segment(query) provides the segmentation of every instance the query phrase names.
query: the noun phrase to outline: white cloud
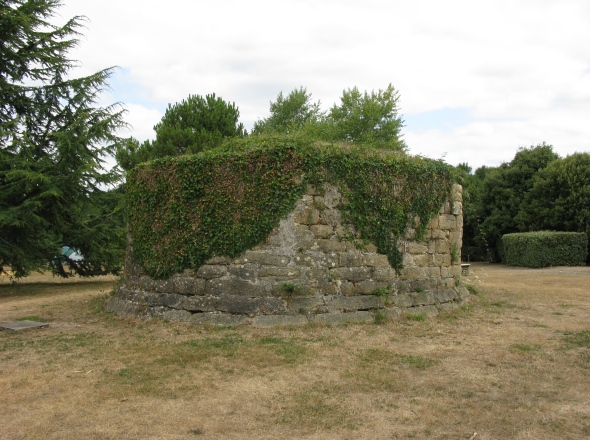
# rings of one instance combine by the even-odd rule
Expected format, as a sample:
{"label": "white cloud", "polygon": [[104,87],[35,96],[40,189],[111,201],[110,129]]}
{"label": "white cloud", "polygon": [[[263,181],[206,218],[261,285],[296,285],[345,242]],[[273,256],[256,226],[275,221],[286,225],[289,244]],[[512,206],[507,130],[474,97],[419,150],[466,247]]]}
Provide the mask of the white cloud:
{"label": "white cloud", "polygon": [[384,88],[391,82],[401,93],[401,114],[414,115],[444,109],[464,109],[472,118],[449,130],[406,131],[405,138],[413,151],[437,158],[446,151],[446,161],[493,165],[511,159],[518,148],[544,141],[553,144],[560,155],[590,149],[590,125],[585,122],[590,112],[590,52],[586,43],[590,40],[590,3],[585,0],[519,0],[478,0],[359,1],[254,0],[247,2],[233,0],[169,1],[69,0],[59,11],[64,20],[74,15],[85,15],[90,19],[84,37],[72,57],[82,62],[81,75],[114,65],[123,68],[112,81],[114,99],[126,102],[136,138],[153,137],[152,129],[168,103],[177,102],[191,94],[213,93],[237,104],[246,127],[267,114],[269,102],[280,92],[303,86],[327,108],[339,99],[343,89],[354,86],[367,90]]}

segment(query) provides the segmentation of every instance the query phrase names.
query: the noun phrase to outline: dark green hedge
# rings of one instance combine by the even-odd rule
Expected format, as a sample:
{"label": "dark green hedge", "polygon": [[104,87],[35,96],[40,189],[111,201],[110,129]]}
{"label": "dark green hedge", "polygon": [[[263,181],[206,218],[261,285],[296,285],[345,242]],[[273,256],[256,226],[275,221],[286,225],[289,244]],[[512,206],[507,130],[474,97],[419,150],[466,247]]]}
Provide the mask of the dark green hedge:
{"label": "dark green hedge", "polygon": [[413,223],[414,215],[423,219],[417,233],[423,232],[428,220],[435,215],[450,192],[452,180],[448,165],[440,161],[392,155],[376,152],[343,150],[335,147],[308,147],[296,141],[285,140],[259,146],[250,144],[234,150],[213,150],[190,156],[161,159],[140,165],[129,172],[127,202],[134,258],[149,275],[158,278],[164,278],[188,268],[196,269],[212,256],[223,255],[234,257],[265,240],[275,226],[292,211],[308,184],[320,188],[325,181],[339,186],[346,200],[341,209],[344,220],[353,224],[363,237],[377,244],[379,252],[387,255],[393,267],[400,270],[402,260],[397,241]]}
{"label": "dark green hedge", "polygon": [[503,262],[508,265],[530,267],[534,268],[552,266],[578,266],[585,265],[588,252],[588,237],[586,233],[540,231],[542,232],[517,233],[507,234],[502,237],[501,242]]}

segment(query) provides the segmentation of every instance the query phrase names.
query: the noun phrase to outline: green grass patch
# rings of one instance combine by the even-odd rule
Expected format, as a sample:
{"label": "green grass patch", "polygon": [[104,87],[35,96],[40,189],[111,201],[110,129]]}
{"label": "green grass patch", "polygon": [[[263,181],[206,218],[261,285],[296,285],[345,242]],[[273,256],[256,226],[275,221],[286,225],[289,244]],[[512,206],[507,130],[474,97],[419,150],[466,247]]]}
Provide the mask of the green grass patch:
{"label": "green grass patch", "polygon": [[0,298],[16,296],[32,296],[51,295],[89,291],[104,291],[105,293],[111,291],[116,281],[78,281],[74,283],[49,283],[45,282],[35,283],[16,283],[0,285]]}
{"label": "green grass patch", "polygon": [[314,384],[306,390],[292,395],[281,396],[281,409],[280,414],[275,421],[280,424],[293,426],[294,428],[305,431],[331,430],[337,428],[347,427],[349,430],[354,428],[351,414],[343,407],[342,403],[332,396],[334,387],[329,384],[319,382]]}
{"label": "green grass patch", "polygon": [[406,314],[405,315],[405,319],[409,321],[425,322],[426,320],[426,318],[424,314],[418,314],[408,313]]}
{"label": "green grass patch", "polygon": [[27,316],[25,317],[17,318],[16,321],[26,321],[45,322],[49,320],[47,319],[45,319],[38,316]]}
{"label": "green grass patch", "polygon": [[563,332],[563,341],[568,348],[578,347],[585,348],[590,348],[590,331],[583,331],[579,332]]}
{"label": "green grass patch", "polygon": [[536,352],[540,350],[541,350],[542,346],[538,344],[527,344],[517,343],[515,344],[511,344],[510,347],[511,350],[516,351],[528,353],[532,352]]}

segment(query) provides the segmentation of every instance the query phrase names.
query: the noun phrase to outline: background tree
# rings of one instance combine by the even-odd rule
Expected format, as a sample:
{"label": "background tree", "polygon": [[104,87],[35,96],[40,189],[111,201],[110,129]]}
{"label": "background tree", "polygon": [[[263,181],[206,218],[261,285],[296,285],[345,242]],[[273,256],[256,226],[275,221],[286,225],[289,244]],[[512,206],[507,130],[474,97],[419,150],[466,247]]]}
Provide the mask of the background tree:
{"label": "background tree", "polygon": [[537,173],[558,157],[551,146],[543,143],[534,147],[519,150],[511,162],[488,172],[484,181],[480,200],[479,215],[482,220],[481,225],[482,239],[493,252],[501,236],[508,233],[528,231],[520,216],[521,208],[525,195],[532,189]]}
{"label": "background tree", "polygon": [[244,136],[245,132],[243,124],[239,123],[239,111],[234,103],[229,103],[211,93],[203,98],[199,95],[191,95],[186,99],[167,108],[160,122],[155,125],[156,138],[153,142],[147,141],[140,145],[136,140],[131,140],[121,147],[117,153],[117,158],[123,169],[129,169],[139,163],[161,157],[191,154],[218,147],[228,137]]}
{"label": "background tree", "polygon": [[403,120],[398,114],[398,108],[399,94],[391,84],[384,90],[372,91],[369,95],[367,92],[361,93],[357,87],[343,91],[340,104],[332,107],[329,113],[327,122],[333,126],[333,135],[335,139],[362,143],[376,147],[397,150],[405,150],[406,146],[401,137],[401,129],[403,125]]}
{"label": "background tree", "polygon": [[[124,245],[120,236],[102,225],[102,218],[110,213],[97,211],[96,199],[101,197],[102,188],[118,181],[121,176],[114,170],[106,169],[106,156],[114,153],[119,140],[115,132],[123,125],[121,109],[116,105],[104,108],[95,107],[97,99],[113,69],[105,69],[87,77],[68,79],[68,74],[75,64],[66,54],[77,44],[82,17],[75,17],[60,27],[48,23],[61,3],[57,0],[0,0],[0,267],[10,266],[17,278],[35,270],[45,268],[65,245],[79,249],[85,258],[80,274],[89,275],[117,272],[121,267]],[[57,272],[63,275],[70,273],[63,266],[63,260],[57,260],[54,266]],[[69,268],[77,272],[75,264]]]}
{"label": "background tree", "polygon": [[496,248],[499,238],[506,233],[531,231],[536,230],[527,217],[525,210],[525,200],[535,184],[537,176],[551,163],[559,158],[551,146],[543,143],[539,145],[519,150],[510,163],[504,163],[498,167],[482,167],[476,170],[473,175],[464,173],[463,180],[465,194],[464,201],[464,253],[480,257],[487,253],[492,262],[498,260],[499,256]]}
{"label": "background tree", "polygon": [[320,102],[312,102],[312,97],[305,88],[301,87],[298,89],[293,89],[285,99],[282,92],[279,93],[275,102],[270,102],[270,111],[271,115],[267,118],[255,122],[252,132],[254,134],[274,133],[281,134],[292,134],[302,130],[306,125],[316,123],[322,118],[323,114],[320,109]]}
{"label": "background tree", "polygon": [[382,148],[401,151],[405,151],[406,145],[401,138],[402,118],[398,114],[399,93],[390,85],[384,90],[361,93],[357,87],[343,91],[340,104],[335,104],[326,115],[321,111],[319,102],[314,103],[309,93],[303,87],[294,90],[285,98],[281,92],[275,101],[270,104],[270,116],[255,123],[252,134],[264,134],[303,135],[312,141],[326,141],[330,142],[345,141],[372,148]]}
{"label": "background tree", "polygon": [[552,161],[536,175],[533,187],[526,195],[523,201],[519,218],[523,225],[522,229],[530,231],[549,230],[572,232],[586,232],[590,238],[590,153],[576,153],[565,158]]}

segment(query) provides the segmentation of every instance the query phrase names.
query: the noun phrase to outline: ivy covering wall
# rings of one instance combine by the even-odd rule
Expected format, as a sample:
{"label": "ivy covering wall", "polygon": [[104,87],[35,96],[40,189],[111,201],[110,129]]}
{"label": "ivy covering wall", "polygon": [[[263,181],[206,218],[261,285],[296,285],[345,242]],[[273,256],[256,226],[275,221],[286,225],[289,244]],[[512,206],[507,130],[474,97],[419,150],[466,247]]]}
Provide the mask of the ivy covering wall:
{"label": "ivy covering wall", "polygon": [[[453,179],[447,165],[440,161],[414,157],[390,155],[376,151],[342,149],[335,147],[308,146],[296,141],[274,141],[269,145],[233,146],[231,151],[214,150],[191,156],[161,159],[140,165],[128,173],[128,210],[134,260],[153,278],[166,278],[187,269],[197,269],[213,256],[236,256],[264,241],[275,227],[292,211],[308,184],[320,190],[324,182],[337,185],[346,200],[340,207],[344,222],[352,224],[360,236],[376,244],[379,253],[387,255],[391,265],[397,270],[402,268],[402,259],[397,240],[414,227],[418,236],[424,232],[429,219],[435,215],[449,195]],[[422,220],[415,224],[416,215]]]}

